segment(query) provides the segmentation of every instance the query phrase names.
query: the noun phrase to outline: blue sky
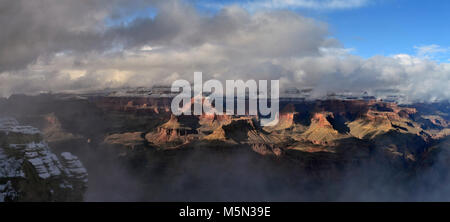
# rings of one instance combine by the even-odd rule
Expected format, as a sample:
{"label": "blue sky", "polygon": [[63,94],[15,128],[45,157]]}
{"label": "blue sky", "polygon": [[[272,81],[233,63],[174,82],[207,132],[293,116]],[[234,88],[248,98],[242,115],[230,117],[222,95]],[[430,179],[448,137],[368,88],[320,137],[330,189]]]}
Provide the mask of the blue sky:
{"label": "blue sky", "polygon": [[281,9],[294,11],[306,16],[328,23],[331,35],[340,40],[344,47],[354,49],[353,53],[366,58],[378,55],[390,56],[396,54],[404,54],[417,55],[420,47],[423,47],[420,55],[441,62],[449,62],[450,32],[450,1],[446,0],[341,0],[321,0],[317,1],[301,0],[272,0],[250,1],[224,0],[191,0],[199,9],[208,13],[213,13],[218,10],[224,5],[237,4],[247,8],[251,11],[259,9],[268,10]]}
{"label": "blue sky", "polygon": [[[333,11],[326,13],[319,13],[316,15],[322,18],[331,25],[331,29],[334,35],[343,43],[345,47],[355,48],[355,53],[364,57],[368,57],[379,54],[387,56],[393,54],[405,53],[410,54],[415,54],[416,50],[414,46],[438,45],[444,48],[448,48],[450,41],[450,19],[449,15],[450,9],[450,2],[446,0],[423,1],[415,0],[387,0],[357,9]],[[436,59],[447,60],[440,55],[436,55]]]}

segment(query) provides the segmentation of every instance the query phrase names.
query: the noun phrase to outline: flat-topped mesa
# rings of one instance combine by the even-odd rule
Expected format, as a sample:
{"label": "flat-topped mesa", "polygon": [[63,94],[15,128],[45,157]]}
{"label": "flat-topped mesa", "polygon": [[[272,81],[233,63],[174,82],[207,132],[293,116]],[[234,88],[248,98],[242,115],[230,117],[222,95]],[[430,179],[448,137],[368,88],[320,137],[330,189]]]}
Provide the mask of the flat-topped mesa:
{"label": "flat-topped mesa", "polygon": [[[2,126],[0,141],[2,145],[0,148],[0,201],[81,201],[87,188],[87,172],[77,157],[67,153],[59,157],[51,151],[46,142],[43,141],[40,131],[32,127],[20,126],[17,121],[9,119],[1,118],[0,123]],[[70,159],[64,158],[70,155]]]}

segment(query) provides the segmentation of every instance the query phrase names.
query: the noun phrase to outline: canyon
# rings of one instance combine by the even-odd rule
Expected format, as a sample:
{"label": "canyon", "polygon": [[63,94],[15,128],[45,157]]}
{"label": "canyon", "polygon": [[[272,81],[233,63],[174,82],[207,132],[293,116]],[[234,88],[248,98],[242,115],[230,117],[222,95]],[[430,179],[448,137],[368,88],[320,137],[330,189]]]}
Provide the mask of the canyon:
{"label": "canyon", "polygon": [[445,200],[446,196],[438,194],[450,191],[445,184],[448,176],[450,129],[449,102],[402,105],[375,99],[280,100],[280,112],[278,125],[272,126],[260,126],[257,116],[204,114],[199,116],[173,115],[170,111],[170,97],[46,94],[35,96],[15,95],[0,101],[1,115],[13,117],[22,123],[36,127],[53,152],[66,157],[72,157],[65,153],[70,152],[76,155],[90,173],[84,200],[89,201],[150,201],[154,200],[173,201],[204,200],[208,201],[251,200],[315,201],[320,200],[357,200]]}

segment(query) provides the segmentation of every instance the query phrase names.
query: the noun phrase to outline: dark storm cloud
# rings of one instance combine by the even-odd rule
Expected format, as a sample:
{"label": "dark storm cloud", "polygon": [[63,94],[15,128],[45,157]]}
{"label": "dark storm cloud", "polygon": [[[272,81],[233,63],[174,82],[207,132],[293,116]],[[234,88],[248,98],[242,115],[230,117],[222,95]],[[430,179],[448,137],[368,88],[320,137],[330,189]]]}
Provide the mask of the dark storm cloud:
{"label": "dark storm cloud", "polygon": [[85,0],[81,1],[65,0],[16,0],[12,1],[8,0],[0,0],[0,71],[15,69],[20,69],[33,62],[40,56],[67,50],[79,51],[104,50],[110,46],[112,39],[104,34],[106,28],[104,24],[106,18],[113,16],[116,17],[124,16],[123,13],[128,8],[146,7],[154,2],[152,1],[100,0]]}
{"label": "dark storm cloud", "polygon": [[[60,91],[100,89],[106,87],[137,86],[150,86],[154,84],[170,84],[173,80],[182,78],[190,80],[194,71],[202,71],[205,78],[228,79],[279,79],[282,86],[294,86],[300,88],[314,88],[318,96],[331,91],[375,91],[381,88],[393,88],[407,95],[409,100],[440,100],[450,98],[448,89],[450,69],[449,63],[437,63],[421,55],[409,55],[377,56],[367,59],[352,55],[349,49],[343,48],[337,39],[331,38],[326,24],[287,10],[266,10],[249,12],[239,6],[225,6],[216,14],[203,14],[188,2],[175,0],[163,1],[88,0],[84,1],[59,0],[13,1],[0,0],[0,24],[2,28],[0,35],[0,93],[7,96],[13,93],[34,93],[44,90]],[[133,13],[149,7],[155,8],[156,16],[141,16],[133,17]]]}

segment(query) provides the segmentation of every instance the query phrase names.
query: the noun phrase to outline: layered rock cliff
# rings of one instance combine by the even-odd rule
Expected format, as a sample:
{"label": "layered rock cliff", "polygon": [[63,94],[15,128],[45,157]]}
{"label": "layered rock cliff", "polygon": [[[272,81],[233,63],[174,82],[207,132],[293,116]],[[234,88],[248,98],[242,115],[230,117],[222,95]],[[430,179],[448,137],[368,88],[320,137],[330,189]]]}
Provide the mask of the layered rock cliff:
{"label": "layered rock cliff", "polygon": [[78,158],[70,153],[65,152],[58,156],[51,151],[47,144],[43,139],[42,133],[36,128],[29,126],[22,126],[14,118],[0,118],[0,201],[82,201],[84,193],[87,189],[88,175],[86,170]]}
{"label": "layered rock cliff", "polygon": [[[280,101],[279,125],[263,128],[258,123],[258,116],[239,116],[206,114],[198,116],[170,116],[170,100],[163,98],[100,97],[81,101],[39,100],[34,97],[23,100],[9,99],[2,110],[10,110],[9,115],[13,115],[24,123],[39,127],[46,138],[56,141],[66,138],[64,143],[49,143],[56,150],[73,152],[83,159],[91,174],[90,180],[95,179],[88,192],[95,193],[89,200],[174,200],[202,200],[207,192],[213,198],[205,200],[238,200],[244,194],[250,193],[255,200],[304,200],[356,200],[338,197],[348,189],[348,194],[356,196],[354,187],[361,188],[362,196],[376,189],[382,189],[374,195],[385,194],[385,185],[390,183],[395,191],[377,200],[403,200],[404,196],[389,199],[400,191],[407,193],[407,198],[412,197],[421,189],[438,190],[440,184],[445,184],[446,180],[437,180],[431,188],[427,179],[425,183],[417,182],[418,178],[430,173],[445,177],[450,165],[448,139],[450,111],[448,103],[438,104],[412,104],[407,106],[379,101],[349,100]],[[0,128],[6,128],[11,132],[22,132],[19,137],[10,132],[1,146],[3,163],[9,165],[4,169],[13,169],[11,179],[1,180],[0,191],[6,200],[24,199],[24,189],[33,196],[32,200],[65,200],[70,198],[42,196],[52,190],[57,193],[63,193],[48,185],[38,185],[34,191],[22,181],[29,181],[33,184],[43,184],[32,179],[20,179],[22,174],[39,176],[40,165],[25,164],[26,157],[20,157],[22,162],[12,159],[10,144],[27,144],[34,142],[32,146],[43,150],[46,145],[39,136],[39,130],[22,126],[13,121],[6,121]],[[57,158],[63,168],[77,168],[72,156],[58,154]],[[66,179],[74,188],[81,177],[61,169],[64,175],[72,175],[73,180]],[[58,176],[48,169],[50,177],[42,180],[49,184]],[[70,135],[84,137],[80,143],[73,143]],[[36,173],[26,173],[29,165],[35,168]],[[324,199],[317,199],[324,191],[328,194]],[[314,198],[307,198],[310,193],[316,191]],[[216,198],[219,193],[226,193],[225,197]],[[121,166],[108,169],[107,164]],[[304,187],[306,193],[295,193]],[[123,163],[131,170],[122,170]],[[34,124],[39,118],[43,124]]]}

